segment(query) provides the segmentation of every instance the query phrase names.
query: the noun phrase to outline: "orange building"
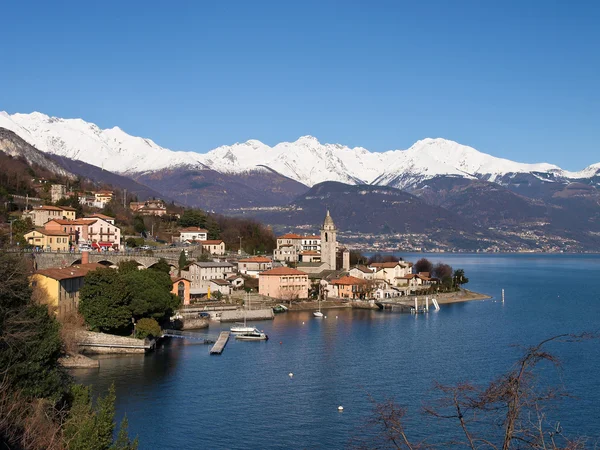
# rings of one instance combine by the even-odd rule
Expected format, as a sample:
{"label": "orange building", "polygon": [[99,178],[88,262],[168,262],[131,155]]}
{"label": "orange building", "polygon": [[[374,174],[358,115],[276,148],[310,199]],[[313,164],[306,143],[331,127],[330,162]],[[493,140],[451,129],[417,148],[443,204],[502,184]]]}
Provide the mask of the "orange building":
{"label": "orange building", "polygon": [[307,274],[301,271],[295,269],[284,267],[279,267],[259,273],[259,293],[263,295],[278,299],[289,300],[303,299],[308,298],[309,283]]}
{"label": "orange building", "polygon": [[363,279],[350,276],[345,276],[338,279],[335,279],[330,282],[333,292],[332,293],[336,298],[357,299],[364,298],[367,293],[367,281]]}
{"label": "orange building", "polygon": [[183,305],[189,305],[190,301],[190,293],[191,285],[190,281],[185,278],[181,277],[171,277],[173,287],[171,292],[179,297],[182,301]]}

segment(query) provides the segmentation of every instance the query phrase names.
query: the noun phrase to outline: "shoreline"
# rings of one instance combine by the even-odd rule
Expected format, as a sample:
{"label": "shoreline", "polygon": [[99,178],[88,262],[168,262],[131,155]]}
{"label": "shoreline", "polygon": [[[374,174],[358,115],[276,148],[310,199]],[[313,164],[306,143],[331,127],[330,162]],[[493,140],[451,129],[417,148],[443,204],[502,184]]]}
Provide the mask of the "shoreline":
{"label": "shoreline", "polygon": [[[423,299],[427,297],[436,299],[440,305],[484,300],[493,298],[493,296],[464,289],[458,292],[435,294],[437,295],[424,295],[399,297],[400,301],[410,303],[414,302],[415,297]],[[341,309],[348,308],[365,309],[365,305],[369,303],[369,300],[340,300],[330,300],[321,302],[321,309]],[[317,310],[319,306],[317,301],[303,301],[305,302],[292,303],[291,305],[283,303],[291,311],[310,311]]]}

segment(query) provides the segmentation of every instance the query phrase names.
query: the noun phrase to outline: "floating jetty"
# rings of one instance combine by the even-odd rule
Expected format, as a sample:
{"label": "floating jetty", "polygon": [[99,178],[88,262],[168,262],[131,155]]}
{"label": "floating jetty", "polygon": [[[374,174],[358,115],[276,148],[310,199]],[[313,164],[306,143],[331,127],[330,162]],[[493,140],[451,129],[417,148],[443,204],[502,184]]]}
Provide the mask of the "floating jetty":
{"label": "floating jetty", "polygon": [[228,341],[230,336],[230,332],[228,331],[222,331],[219,336],[214,346],[211,348],[210,352],[211,356],[213,354],[220,355],[223,351]]}

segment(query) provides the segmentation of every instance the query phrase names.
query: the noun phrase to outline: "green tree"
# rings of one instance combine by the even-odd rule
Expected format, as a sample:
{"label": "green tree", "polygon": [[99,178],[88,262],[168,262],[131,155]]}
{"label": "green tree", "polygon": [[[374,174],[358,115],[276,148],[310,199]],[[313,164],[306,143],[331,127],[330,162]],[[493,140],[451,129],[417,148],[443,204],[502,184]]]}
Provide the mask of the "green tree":
{"label": "green tree", "polygon": [[119,275],[122,275],[131,272],[135,272],[139,270],[139,266],[137,261],[132,260],[128,260],[126,261],[122,261],[118,263],[118,271]]}
{"label": "green tree", "polygon": [[115,411],[114,403],[116,398],[114,386],[110,387],[108,393],[104,396],[99,397],[94,408],[89,388],[82,385],[73,385],[72,390],[72,405],[64,426],[64,435],[68,450],[137,450],[137,439],[131,443],[127,432],[128,424],[125,417],[122,421],[116,442],[113,442],[113,433],[116,425],[114,421]]}
{"label": "green tree", "polygon": [[170,274],[171,268],[170,264],[163,258],[161,257],[158,262],[152,265],[149,269],[152,270],[167,274],[168,275]]}
{"label": "green tree", "polygon": [[130,272],[122,275],[125,287],[128,292],[130,314],[137,320],[146,317],[153,318],[160,322],[168,316],[172,315],[173,311],[180,305],[180,298],[171,293],[172,287],[172,283],[168,274],[163,272],[152,270],[140,270],[135,272]]}
{"label": "green tree", "polygon": [[133,224],[135,232],[141,234],[147,232],[146,227],[142,216],[138,215],[135,215],[133,219]]}
{"label": "green tree", "polygon": [[179,220],[178,224],[183,227],[200,227],[205,228],[207,224],[207,215],[203,211],[195,209],[188,209],[183,212]]}
{"label": "green tree", "polygon": [[31,298],[31,290],[27,276],[27,268],[24,260],[16,255],[0,252],[0,259],[0,339],[0,369],[6,376],[13,388],[19,390],[28,397],[59,399],[65,394],[70,379],[57,361],[63,352],[59,332],[59,325],[55,319],[49,315],[47,307],[35,304]]}
{"label": "green tree", "polygon": [[84,284],[80,292],[79,310],[90,327],[100,331],[122,333],[126,332],[131,325],[131,311],[130,307],[131,297],[130,292],[123,276],[119,275],[118,271],[110,268],[102,268],[88,273],[85,277]]}
{"label": "green tree", "polygon": [[31,218],[27,217],[24,219],[18,219],[13,221],[12,224],[13,244],[19,244],[23,249],[27,244],[24,237],[25,234],[34,229],[34,226]]}
{"label": "green tree", "polygon": [[133,237],[128,237],[130,238],[127,238],[125,242],[126,242],[127,247],[131,248],[135,248],[138,246],[137,243],[137,239]]}
{"label": "green tree", "polygon": [[141,318],[136,324],[136,338],[144,339],[149,336],[155,337],[159,337],[161,334],[161,328],[159,324],[155,319],[149,318]]}
{"label": "green tree", "polygon": [[463,269],[457,269],[456,271],[455,269],[453,276],[454,284],[458,287],[468,283],[469,279],[465,276],[465,273]]}
{"label": "green tree", "polygon": [[182,250],[179,256],[178,265],[179,272],[178,270],[178,275],[181,276],[181,270],[183,270],[187,265],[187,258],[185,252],[185,250]]}

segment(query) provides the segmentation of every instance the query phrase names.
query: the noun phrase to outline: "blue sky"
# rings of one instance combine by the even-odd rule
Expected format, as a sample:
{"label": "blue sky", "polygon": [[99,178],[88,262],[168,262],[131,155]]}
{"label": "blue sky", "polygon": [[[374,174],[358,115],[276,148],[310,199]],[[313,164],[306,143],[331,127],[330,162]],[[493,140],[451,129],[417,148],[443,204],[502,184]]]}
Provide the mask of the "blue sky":
{"label": "blue sky", "polygon": [[220,145],[256,138],[271,145],[310,133],[323,142],[335,142],[380,151],[407,147],[424,137],[445,137],[497,156],[525,162],[547,161],[575,171],[600,160],[600,2],[459,0],[395,2],[311,1],[198,1],[6,2],[2,7],[0,84],[0,109],[11,113],[38,111],[61,117],[80,117],[104,127],[119,126],[128,133],[151,138],[161,145],[178,150],[207,151]]}

